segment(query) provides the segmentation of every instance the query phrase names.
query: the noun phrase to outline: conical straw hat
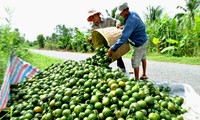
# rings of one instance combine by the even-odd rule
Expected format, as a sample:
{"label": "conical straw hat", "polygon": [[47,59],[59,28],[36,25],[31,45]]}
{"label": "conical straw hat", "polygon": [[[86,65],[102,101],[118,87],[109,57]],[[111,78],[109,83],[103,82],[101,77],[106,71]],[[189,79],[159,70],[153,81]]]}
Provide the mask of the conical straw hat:
{"label": "conical straw hat", "polygon": [[[118,39],[121,35],[122,30],[120,29],[115,28],[117,27],[106,27],[108,28],[103,28],[97,29],[92,32],[92,41],[93,45],[95,48],[103,46],[101,45],[103,44],[107,44],[108,46],[112,46]],[[130,50],[130,47],[128,41],[125,43],[119,48],[118,49],[112,56],[112,61],[114,61],[125,54]]]}

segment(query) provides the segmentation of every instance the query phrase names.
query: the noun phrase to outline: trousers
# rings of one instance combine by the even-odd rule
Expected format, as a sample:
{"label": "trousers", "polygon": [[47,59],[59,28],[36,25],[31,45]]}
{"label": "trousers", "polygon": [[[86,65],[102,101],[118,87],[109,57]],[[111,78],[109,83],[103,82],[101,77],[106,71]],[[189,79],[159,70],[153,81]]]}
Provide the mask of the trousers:
{"label": "trousers", "polygon": [[125,69],[125,67],[124,63],[122,59],[122,57],[121,57],[117,59],[117,66],[122,69]]}

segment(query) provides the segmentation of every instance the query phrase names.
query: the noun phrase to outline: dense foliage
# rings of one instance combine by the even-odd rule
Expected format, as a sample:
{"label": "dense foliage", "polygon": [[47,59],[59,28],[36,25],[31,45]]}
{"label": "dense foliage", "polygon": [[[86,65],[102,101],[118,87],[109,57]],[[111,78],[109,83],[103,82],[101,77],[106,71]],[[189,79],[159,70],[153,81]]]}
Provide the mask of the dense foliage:
{"label": "dense foliage", "polygon": [[[81,52],[92,52],[94,50],[92,46],[92,45],[87,42],[87,39],[89,35],[82,32],[77,28],[66,28],[65,25],[57,25],[55,29],[55,33],[52,33],[52,35],[47,37],[43,39],[44,47],[48,49],[62,49],[70,51]],[[43,36],[41,33],[37,38],[38,43],[35,44],[38,44],[41,49],[41,44],[40,36]]]}
{"label": "dense foliage", "polygon": [[41,34],[37,36],[37,40],[39,45],[39,48],[44,48],[44,36]]}
{"label": "dense foliage", "polygon": [[20,35],[20,32],[16,29],[12,30],[9,25],[1,25],[0,28],[0,84],[3,78],[4,72],[6,68],[6,63],[7,65],[8,58],[12,51],[13,52],[18,55],[16,56],[22,57],[26,56],[26,51],[27,51],[26,47],[27,48],[24,43],[25,41],[24,37]]}
{"label": "dense foliage", "polygon": [[200,1],[198,0],[187,0],[186,3],[186,8],[179,6],[176,8],[180,8],[184,10],[184,12],[183,13],[179,13],[174,16],[174,18],[169,17],[167,14],[162,15],[157,13],[162,13],[163,8],[157,7],[156,9],[152,7],[148,8],[149,12],[145,15],[146,19],[145,23],[147,28],[147,32],[149,39],[148,48],[148,52],[166,53],[167,54],[171,56],[179,56],[177,57],[184,56],[200,56],[199,52],[200,50],[200,16],[199,5]]}
{"label": "dense foliage", "polygon": [[164,15],[163,18],[162,18],[155,22],[151,23],[146,22],[147,26],[147,33],[149,37],[148,52],[167,53],[173,56],[199,56],[198,52],[199,50],[200,43],[198,42],[200,41],[199,30],[200,17],[199,16],[195,16],[194,18],[194,22],[191,26],[190,23],[191,21],[188,20],[188,17],[185,16],[183,19],[184,25],[181,21],[181,23],[179,23],[175,20],[177,19],[171,18],[168,17],[170,16]]}
{"label": "dense foliage", "polygon": [[[200,56],[200,26],[200,21],[199,0],[186,0],[186,8],[177,5],[177,9],[182,9],[184,13],[177,13],[174,17],[170,17],[168,14],[164,13],[164,9],[159,6],[155,7],[151,6],[147,7],[147,11],[145,14],[145,18],[144,22],[146,26],[146,30],[148,35],[149,41],[148,40],[147,52],[150,53],[167,54],[167,55],[180,57],[185,56]],[[82,32],[77,28],[66,28],[65,25],[57,25],[55,30],[57,31],[51,35],[46,37],[44,41],[45,45],[45,48],[52,49],[64,49],[70,51],[86,52],[90,52],[94,51],[92,45],[87,42],[87,38],[92,33],[88,32]],[[115,14],[117,9],[115,7],[110,13],[106,9],[107,15],[120,20],[123,26],[123,20],[120,16]]]}

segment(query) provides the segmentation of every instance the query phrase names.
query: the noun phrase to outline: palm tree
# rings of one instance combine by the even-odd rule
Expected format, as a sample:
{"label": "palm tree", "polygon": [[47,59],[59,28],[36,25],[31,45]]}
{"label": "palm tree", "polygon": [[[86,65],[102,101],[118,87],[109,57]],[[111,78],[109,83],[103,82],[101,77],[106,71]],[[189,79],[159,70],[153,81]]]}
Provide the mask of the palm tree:
{"label": "palm tree", "polygon": [[185,7],[179,6],[177,6],[177,9],[181,9],[185,12],[184,13],[180,13],[176,14],[174,18],[177,18],[179,22],[181,22],[181,18],[186,15],[188,15],[191,20],[194,20],[195,12],[195,11],[200,5],[200,0],[185,0],[186,4],[186,6]]}
{"label": "palm tree", "polygon": [[153,6],[149,6],[148,8],[147,6],[147,13],[145,13],[145,19],[151,22],[153,22],[157,20],[159,18],[160,18],[163,12],[163,8],[160,7],[162,6],[158,6],[154,8]]}
{"label": "palm tree", "polygon": [[109,12],[106,8],[106,11],[107,15],[113,18],[116,18],[116,14],[115,14],[117,10],[117,7],[116,7],[112,9],[110,14]]}
{"label": "palm tree", "polygon": [[110,13],[109,12],[106,8],[106,11],[107,15],[120,21],[122,26],[124,25],[123,18],[119,15],[116,14],[117,8],[118,7],[116,7],[112,9]]}

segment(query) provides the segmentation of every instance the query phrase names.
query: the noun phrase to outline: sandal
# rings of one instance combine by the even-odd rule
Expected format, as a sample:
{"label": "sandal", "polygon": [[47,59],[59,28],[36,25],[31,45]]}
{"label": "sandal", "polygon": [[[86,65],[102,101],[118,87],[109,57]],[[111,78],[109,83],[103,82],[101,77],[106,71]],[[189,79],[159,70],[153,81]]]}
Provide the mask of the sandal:
{"label": "sandal", "polygon": [[129,72],[129,74],[134,74],[134,72]]}
{"label": "sandal", "polygon": [[140,78],[141,80],[145,80],[149,78],[146,76],[141,76]]}

